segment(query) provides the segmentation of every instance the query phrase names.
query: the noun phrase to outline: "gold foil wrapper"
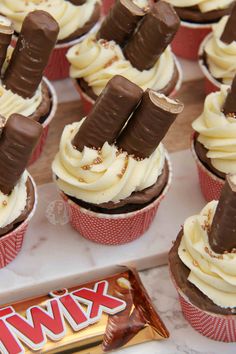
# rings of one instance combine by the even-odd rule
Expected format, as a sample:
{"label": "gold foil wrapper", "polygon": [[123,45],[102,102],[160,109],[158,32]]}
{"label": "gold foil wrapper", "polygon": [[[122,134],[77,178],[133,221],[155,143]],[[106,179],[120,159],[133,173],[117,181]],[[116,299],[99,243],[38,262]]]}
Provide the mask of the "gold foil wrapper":
{"label": "gold foil wrapper", "polygon": [[168,338],[169,334],[165,326],[158,315],[138,275],[135,270],[126,269],[121,272],[98,280],[67,289],[52,292],[48,295],[1,307],[0,312],[0,348],[4,354],[31,353],[35,352],[46,353],[65,353],[98,354],[106,353],[116,349],[152,340],[159,340]]}

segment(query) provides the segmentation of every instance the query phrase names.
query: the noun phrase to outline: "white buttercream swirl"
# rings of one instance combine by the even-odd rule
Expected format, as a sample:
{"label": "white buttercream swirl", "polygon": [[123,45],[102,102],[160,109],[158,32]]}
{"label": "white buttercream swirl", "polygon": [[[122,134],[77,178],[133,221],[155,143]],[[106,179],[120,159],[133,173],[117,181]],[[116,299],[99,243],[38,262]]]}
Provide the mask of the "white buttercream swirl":
{"label": "white buttercream swirl", "polygon": [[229,86],[221,85],[221,91],[209,94],[205,101],[203,113],[193,123],[193,129],[199,133],[198,141],[203,144],[208,151],[206,156],[211,159],[212,165],[218,170],[224,173],[236,173],[236,118],[225,116],[222,110],[228,92]]}
{"label": "white buttercream swirl", "polygon": [[80,28],[82,28],[85,24],[91,17],[94,11],[95,5],[98,0],[87,0],[83,5],[77,6],[73,5],[70,1],[62,0],[2,0],[0,3],[0,13],[6,16],[12,20],[14,27],[16,32],[20,32],[24,19],[28,13],[37,10],[42,10],[46,11],[51,14],[54,19],[58,22],[60,29],[58,40],[62,40],[68,37]]}
{"label": "white buttercream swirl", "polygon": [[14,94],[11,90],[7,90],[2,84],[0,80],[0,114],[6,118],[7,119],[12,115],[10,114],[16,113],[21,114],[25,116],[29,116],[35,112],[40,105],[42,101],[42,88],[41,83],[39,86],[37,90],[32,98],[24,98],[18,95],[19,94]]}
{"label": "white buttercream swirl", "polygon": [[144,90],[150,88],[157,91],[163,89],[171,80],[173,76],[175,68],[175,64],[174,57],[169,46],[150,70],[140,71],[131,65],[130,61],[126,60],[120,47],[113,41],[96,40],[96,35],[92,34],[80,43],[74,46],[68,51],[67,56],[68,59],[71,64],[70,75],[73,78],[83,78],[93,90],[96,95],[100,95],[109,80],[115,75],[121,75],[138,85]]}
{"label": "white buttercream swirl", "polygon": [[222,10],[227,8],[232,4],[234,0],[165,0],[170,3],[174,6],[179,7],[183,7],[185,8],[194,6],[198,6],[201,12],[204,13],[211,11],[218,10]]}
{"label": "white buttercream swirl", "polygon": [[182,261],[190,270],[188,280],[217,305],[223,308],[236,308],[236,253],[231,253],[220,255],[213,252],[210,247],[208,240],[208,234],[207,230],[211,226],[217,205],[218,201],[212,201],[197,215],[188,218],[184,224],[183,236],[178,251],[179,256]]}
{"label": "white buttercream swirl", "polygon": [[81,153],[73,147],[72,142],[73,138],[79,130],[84,120],[66,126],[62,134],[59,151],[54,160],[52,165],[53,173],[58,177],[56,181],[59,188],[66,194],[89,203],[98,204],[109,202],[111,201],[115,203],[128,197],[134,192],[143,190],[155,184],[158,178],[162,173],[165,161],[165,151],[161,143],[151,156],[140,161],[136,160],[125,152],[120,153],[115,145],[110,145],[106,142],[100,151],[85,147]]}
{"label": "white buttercream swirl", "polygon": [[232,81],[236,73],[236,40],[229,44],[225,43],[220,39],[224,30],[224,29],[229,17],[225,15],[217,24],[213,25],[213,32],[209,39],[206,43],[204,49],[209,70],[213,77],[218,80],[222,80],[223,84],[231,84]]}
{"label": "white buttercream swirl", "polygon": [[15,221],[22,213],[24,210],[26,206],[27,198],[27,188],[26,183],[28,178],[28,174],[26,170],[22,175],[17,184],[14,188],[10,195],[6,195],[1,192],[0,193],[0,228],[3,228],[8,225]]}

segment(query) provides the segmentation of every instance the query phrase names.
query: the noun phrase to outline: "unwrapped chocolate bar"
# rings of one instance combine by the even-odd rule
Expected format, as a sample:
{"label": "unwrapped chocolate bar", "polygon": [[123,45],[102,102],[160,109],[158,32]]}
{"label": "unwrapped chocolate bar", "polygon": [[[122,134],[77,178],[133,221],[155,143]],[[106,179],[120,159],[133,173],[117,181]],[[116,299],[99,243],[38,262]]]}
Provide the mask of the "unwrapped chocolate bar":
{"label": "unwrapped chocolate bar", "polygon": [[144,288],[136,271],[122,267],[121,272],[107,277],[68,289],[53,291],[48,295],[5,306],[0,309],[0,348],[4,354],[31,353],[37,351],[41,353],[63,353],[100,354],[128,345],[132,345],[151,340],[158,340],[168,338],[168,331],[155,310],[147,293]]}

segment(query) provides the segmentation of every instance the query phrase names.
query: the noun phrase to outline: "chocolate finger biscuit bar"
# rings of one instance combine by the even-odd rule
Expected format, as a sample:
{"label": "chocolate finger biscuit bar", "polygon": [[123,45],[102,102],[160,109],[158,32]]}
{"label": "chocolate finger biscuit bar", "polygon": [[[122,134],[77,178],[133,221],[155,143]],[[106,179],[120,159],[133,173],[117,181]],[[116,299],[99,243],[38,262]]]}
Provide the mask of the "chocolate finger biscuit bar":
{"label": "chocolate finger biscuit bar", "polygon": [[10,20],[5,17],[0,15],[0,73],[6,57],[7,51],[9,45],[11,41],[12,36],[14,32],[14,29]]}
{"label": "chocolate finger biscuit bar", "polygon": [[5,354],[26,353],[62,353],[99,354],[129,344],[135,344],[150,340],[158,340],[168,338],[168,331],[155,310],[136,272],[122,268],[121,272],[107,277],[68,289],[53,291],[48,295],[4,306],[0,310],[0,338],[1,348]]}
{"label": "chocolate finger biscuit bar", "polygon": [[140,8],[131,0],[117,0],[115,4],[110,11],[106,18],[105,18],[97,35],[97,39],[114,40],[118,44],[122,46],[124,45],[126,41],[135,29],[138,23],[146,13]]}

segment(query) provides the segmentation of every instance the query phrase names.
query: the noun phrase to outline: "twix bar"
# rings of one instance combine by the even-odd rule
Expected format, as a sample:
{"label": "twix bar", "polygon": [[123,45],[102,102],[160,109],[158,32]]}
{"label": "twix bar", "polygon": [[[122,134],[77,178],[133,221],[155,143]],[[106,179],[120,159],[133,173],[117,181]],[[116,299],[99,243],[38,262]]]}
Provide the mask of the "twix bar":
{"label": "twix bar", "polygon": [[147,293],[136,271],[124,269],[122,272],[94,281],[68,289],[53,291],[44,296],[1,307],[0,312],[0,352],[6,354],[15,354],[39,352],[44,353],[70,353],[93,354],[105,353],[118,348],[139,343],[150,340],[157,340],[168,338],[168,331],[155,310]]}

